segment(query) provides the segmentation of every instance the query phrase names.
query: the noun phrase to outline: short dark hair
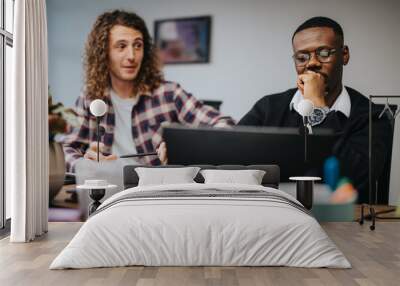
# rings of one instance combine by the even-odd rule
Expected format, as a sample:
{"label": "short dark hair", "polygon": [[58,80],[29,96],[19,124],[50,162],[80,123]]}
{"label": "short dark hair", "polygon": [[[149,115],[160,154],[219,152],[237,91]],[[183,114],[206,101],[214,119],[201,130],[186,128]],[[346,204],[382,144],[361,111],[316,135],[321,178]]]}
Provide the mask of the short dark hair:
{"label": "short dark hair", "polygon": [[309,28],[320,27],[327,27],[332,29],[336,35],[337,36],[341,37],[341,40],[345,39],[344,38],[343,30],[341,26],[335,21],[329,18],[320,16],[318,17],[314,17],[307,20],[298,27],[295,31],[292,37],[292,43],[296,34],[301,31]]}

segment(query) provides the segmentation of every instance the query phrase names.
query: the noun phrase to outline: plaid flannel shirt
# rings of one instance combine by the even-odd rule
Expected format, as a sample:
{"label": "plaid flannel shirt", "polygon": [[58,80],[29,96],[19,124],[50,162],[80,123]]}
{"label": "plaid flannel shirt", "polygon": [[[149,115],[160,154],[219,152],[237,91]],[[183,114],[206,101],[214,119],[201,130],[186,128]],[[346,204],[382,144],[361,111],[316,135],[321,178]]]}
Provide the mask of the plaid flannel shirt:
{"label": "plaid flannel shirt", "polygon": [[[139,100],[132,110],[132,135],[138,153],[150,152],[154,152],[162,141],[161,129],[161,124],[165,122],[178,123],[194,127],[203,125],[222,126],[234,125],[233,118],[221,116],[218,111],[211,107],[204,105],[193,97],[193,96],[182,89],[179,84],[171,82],[163,82],[161,86],[152,92],[144,93],[140,94]],[[66,138],[64,142],[64,150],[67,168],[68,171],[74,171],[74,166],[77,160],[82,157],[91,142],[96,142],[96,119],[90,112],[89,108],[91,101],[83,93],[77,100],[75,110],[79,117],[81,123],[79,127],[75,128]],[[115,123],[115,116],[109,93],[109,90],[104,100],[107,106],[107,113],[101,118],[100,125],[105,131],[100,140],[105,146],[105,153],[111,153]],[[158,165],[161,163],[156,155],[136,158],[142,164]]]}

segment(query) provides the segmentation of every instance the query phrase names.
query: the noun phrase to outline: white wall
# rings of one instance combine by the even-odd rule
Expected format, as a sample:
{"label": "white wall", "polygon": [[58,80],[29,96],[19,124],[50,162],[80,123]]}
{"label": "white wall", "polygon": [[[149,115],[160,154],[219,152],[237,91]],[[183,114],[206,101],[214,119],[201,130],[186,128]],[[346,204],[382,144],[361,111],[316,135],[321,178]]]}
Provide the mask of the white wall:
{"label": "white wall", "polygon": [[[400,58],[399,54],[400,40],[400,1],[394,0],[282,0],[278,1],[268,0],[228,0],[224,1],[210,0],[115,0],[111,1],[101,0],[47,0],[49,36],[49,82],[55,99],[71,106],[78,95],[83,82],[81,58],[86,37],[97,15],[108,9],[120,8],[134,10],[145,19],[152,33],[154,20],[168,18],[207,15],[213,16],[211,50],[211,62],[207,64],[200,64],[167,66],[165,69],[166,79],[180,82],[185,89],[201,99],[216,99],[223,100],[222,111],[238,120],[249,110],[256,100],[266,94],[279,92],[295,86],[295,73],[291,57],[291,35],[298,25],[308,18],[318,15],[332,17],[342,25],[345,35],[345,42],[350,46],[351,60],[344,73],[344,83],[357,89],[366,95],[371,94],[400,94]],[[400,168],[400,159],[399,140],[395,144],[394,164]],[[400,122],[397,122],[396,138],[399,138]],[[400,192],[400,178],[395,184]]]}
{"label": "white wall", "polygon": [[322,15],[332,17],[344,27],[346,43],[350,46],[351,58],[349,65],[345,69],[344,82],[366,94],[400,94],[399,76],[400,66],[400,58],[397,51],[400,46],[400,1],[358,0],[347,1],[295,0],[268,1],[254,0],[243,1],[235,0],[218,1],[206,0],[171,0],[167,1],[157,0],[89,0],[81,1],[47,0],[48,13],[50,64],[50,85],[56,99],[72,105],[82,85],[82,77],[81,58],[86,37],[97,15],[108,9],[121,8],[135,10],[148,22],[149,30],[153,31],[153,20],[174,17],[205,15],[212,15],[213,19],[211,51],[211,63],[167,66],[165,70],[167,79],[180,82],[185,88],[199,98],[220,99],[224,100],[223,111],[239,119],[261,95],[284,90],[295,85],[295,73],[291,58],[291,34],[300,23],[311,16]]}

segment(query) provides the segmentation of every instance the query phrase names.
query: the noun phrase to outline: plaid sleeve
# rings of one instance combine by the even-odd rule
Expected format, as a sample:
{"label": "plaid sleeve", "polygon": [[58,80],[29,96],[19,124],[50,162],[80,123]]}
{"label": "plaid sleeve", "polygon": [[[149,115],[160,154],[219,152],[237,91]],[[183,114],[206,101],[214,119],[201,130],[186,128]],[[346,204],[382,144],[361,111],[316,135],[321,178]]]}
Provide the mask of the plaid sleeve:
{"label": "plaid sleeve", "polygon": [[174,96],[174,100],[178,114],[178,117],[180,122],[193,127],[203,125],[208,125],[215,126],[219,127],[230,126],[235,124],[234,120],[228,116],[222,116],[219,111],[210,106],[204,105],[193,96],[185,91],[178,85],[177,86]]}
{"label": "plaid sleeve", "polygon": [[72,132],[68,135],[67,135],[63,143],[63,147],[65,158],[66,164],[66,168],[68,172],[75,172],[75,164],[78,159],[82,158],[84,154],[90,143],[89,138],[90,131],[89,126],[89,110],[85,103],[85,99],[84,94],[78,97],[75,103],[75,112],[77,113],[80,124],[72,130]]}

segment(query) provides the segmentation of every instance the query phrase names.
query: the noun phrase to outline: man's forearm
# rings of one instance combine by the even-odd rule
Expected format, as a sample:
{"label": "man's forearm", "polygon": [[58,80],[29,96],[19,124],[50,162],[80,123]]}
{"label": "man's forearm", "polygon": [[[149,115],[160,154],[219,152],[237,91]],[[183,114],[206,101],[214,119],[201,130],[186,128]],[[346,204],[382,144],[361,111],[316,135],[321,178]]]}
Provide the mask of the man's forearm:
{"label": "man's forearm", "polygon": [[235,121],[230,117],[220,117],[213,126],[216,127],[229,127],[235,125]]}

